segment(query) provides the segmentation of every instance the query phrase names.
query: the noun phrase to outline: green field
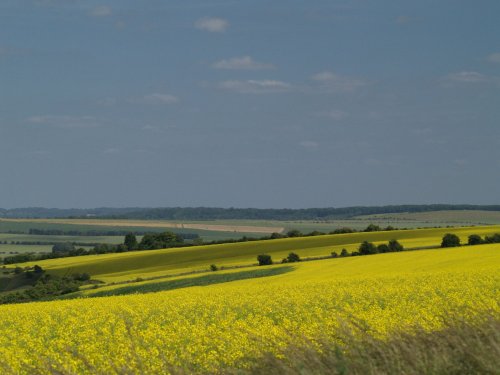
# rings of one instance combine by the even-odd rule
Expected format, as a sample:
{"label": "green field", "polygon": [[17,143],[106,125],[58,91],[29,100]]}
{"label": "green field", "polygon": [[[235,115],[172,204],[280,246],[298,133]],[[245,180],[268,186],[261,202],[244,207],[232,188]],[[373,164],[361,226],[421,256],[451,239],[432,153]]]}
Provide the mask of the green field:
{"label": "green field", "polygon": [[[7,232],[27,232],[31,229],[54,229],[66,231],[120,231],[159,232],[167,230],[180,234],[196,234],[205,241],[214,241],[238,239],[244,236],[257,238],[269,235],[270,231],[264,233],[266,227],[284,233],[295,228],[303,233],[318,231],[326,233],[342,227],[348,227],[361,231],[371,224],[375,224],[382,227],[391,226],[398,228],[416,228],[458,226],[485,225],[500,224],[500,212],[488,211],[438,211],[434,212],[391,214],[361,216],[348,219],[323,221],[231,220],[216,220],[183,222],[179,221],[120,220],[90,219],[0,219],[0,242],[8,241],[8,244],[0,243],[0,257],[20,253],[33,252],[37,253],[50,252],[52,246],[47,244],[39,245],[14,245],[10,242],[52,242],[104,243],[117,244],[123,242],[123,236],[34,236],[27,234],[12,235]],[[217,228],[217,230],[206,230],[197,228],[207,226]],[[195,228],[184,228],[184,226],[194,226]],[[171,225],[178,226],[172,229]],[[254,227],[256,232],[251,232]]]}
{"label": "green field", "polygon": [[451,211],[438,211],[414,213],[399,213],[383,214],[359,216],[355,219],[378,222],[382,225],[405,226],[412,227],[416,225],[421,226],[439,226],[480,225],[492,225],[500,223],[500,212],[496,211],[461,210]]}
{"label": "green field", "polygon": [[366,240],[379,243],[395,239],[399,240],[407,249],[433,247],[438,247],[444,234],[451,232],[460,236],[463,242],[467,242],[467,237],[471,234],[477,234],[482,236],[500,232],[500,226],[450,228],[408,230],[381,232],[359,233],[281,239],[264,241],[256,241],[216,245],[210,245],[147,251],[137,251],[119,254],[108,254],[66,258],[41,261],[35,262],[49,271],[62,274],[69,271],[81,273],[85,272],[91,274],[95,278],[108,282],[130,280],[140,277],[151,277],[185,272],[205,270],[212,264],[219,266],[230,266],[255,264],[257,255],[264,253],[272,255],[274,260],[278,261],[287,256],[289,252],[294,252],[303,257],[314,257],[330,255],[335,250],[338,254],[344,247],[350,252],[357,250],[360,243]]}

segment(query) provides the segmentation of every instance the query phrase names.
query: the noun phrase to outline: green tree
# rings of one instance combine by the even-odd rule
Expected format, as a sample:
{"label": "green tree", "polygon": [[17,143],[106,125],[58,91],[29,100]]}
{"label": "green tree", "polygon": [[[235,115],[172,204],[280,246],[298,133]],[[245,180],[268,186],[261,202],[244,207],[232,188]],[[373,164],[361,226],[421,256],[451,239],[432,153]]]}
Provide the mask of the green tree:
{"label": "green tree", "polygon": [[210,269],[210,270],[215,272],[216,270],[217,272],[218,268],[215,264],[211,264]]}
{"label": "green tree", "polygon": [[359,246],[358,251],[360,255],[366,255],[375,254],[378,252],[377,248],[373,243],[366,241],[365,241]]}
{"label": "green tree", "polygon": [[363,231],[366,232],[371,232],[380,231],[382,230],[380,226],[373,224],[369,224],[365,230]]}
{"label": "green tree", "polygon": [[449,233],[443,237],[441,245],[442,248],[452,247],[456,247],[460,246],[460,239],[457,235]]}
{"label": "green tree", "polygon": [[300,231],[296,229],[293,229],[287,232],[287,234],[288,237],[299,237],[303,236],[302,232],[300,232]]}
{"label": "green tree", "polygon": [[404,249],[403,245],[398,242],[398,241],[394,239],[389,241],[388,245],[390,252],[399,252],[404,250]]}
{"label": "green tree", "polygon": [[292,252],[288,254],[287,261],[291,263],[294,262],[299,262],[300,260],[300,258],[298,254]]}
{"label": "green tree", "polygon": [[130,251],[130,250],[134,250],[138,249],[138,242],[136,237],[134,233],[129,233],[125,235],[124,242],[125,247]]}
{"label": "green tree", "polygon": [[482,243],[483,242],[481,237],[479,235],[473,234],[468,237],[468,245],[477,245]]}
{"label": "green tree", "polygon": [[273,264],[271,256],[266,254],[260,254],[262,255],[258,255],[257,259],[259,264],[259,266],[267,265],[271,265]]}
{"label": "green tree", "polygon": [[377,246],[377,251],[380,253],[385,253],[390,252],[390,249],[388,245],[386,244],[381,244]]}
{"label": "green tree", "polygon": [[343,248],[340,255],[341,257],[345,257],[349,255],[348,251],[346,250],[348,249]]}
{"label": "green tree", "polygon": [[63,242],[65,243],[56,243],[52,248],[52,252],[55,253],[68,253],[72,251],[75,251],[75,247],[74,244],[67,242]]}

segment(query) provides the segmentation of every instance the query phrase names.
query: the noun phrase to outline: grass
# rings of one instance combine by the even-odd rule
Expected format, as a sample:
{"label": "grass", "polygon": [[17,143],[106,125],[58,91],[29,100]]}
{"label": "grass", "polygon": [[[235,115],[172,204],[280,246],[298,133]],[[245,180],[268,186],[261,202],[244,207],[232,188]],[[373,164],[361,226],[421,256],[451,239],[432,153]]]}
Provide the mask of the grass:
{"label": "grass", "polygon": [[219,273],[221,272],[207,274],[202,276],[192,277],[183,277],[165,281],[154,281],[140,282],[125,286],[103,288],[106,289],[97,291],[90,289],[84,293],[80,292],[65,296],[63,299],[77,298],[82,296],[89,297],[105,297],[130,294],[158,292],[190,287],[197,286],[204,286],[241,280],[273,276],[282,274],[293,271],[293,267],[288,266],[282,267],[259,268],[246,271]]}
{"label": "grass", "polygon": [[[262,237],[262,233],[251,232],[243,233],[232,231],[219,231],[198,229],[186,228],[172,228],[163,226],[161,221],[157,221],[153,222],[148,220],[132,221],[138,225],[133,225],[125,220],[86,220],[82,219],[78,220],[70,219],[0,219],[0,233],[8,234],[9,231],[27,232],[31,229],[54,229],[68,231],[73,230],[85,232],[92,231],[102,232],[115,231],[157,232],[162,232],[166,230],[181,234],[185,233],[194,234],[198,234],[204,241],[214,241],[239,238],[245,235],[252,237]],[[210,224],[210,222],[201,222],[201,224]],[[128,225],[118,225],[118,223],[126,224]],[[29,242],[29,236],[25,239]]]}
{"label": "grass", "polygon": [[[413,333],[402,331],[392,332],[386,339],[381,339],[364,332],[355,334],[348,328],[333,338],[325,337],[318,343],[300,346],[289,346],[281,359],[270,353],[264,355],[249,370],[236,370],[224,369],[223,373],[243,374],[286,375],[327,374],[337,375],[348,374],[358,375],[383,374],[405,374],[409,375],[434,374],[500,374],[499,360],[500,356],[500,318],[496,312],[484,315],[475,322],[449,320],[444,328],[431,332],[420,329]],[[182,369],[179,373],[185,373]]]}
{"label": "grass", "polygon": [[[500,232],[500,226],[481,227],[426,229],[383,232],[358,233],[282,239],[266,241],[256,241],[239,243],[179,248],[149,251],[138,251],[119,254],[109,254],[48,260],[35,262],[45,269],[55,273],[63,274],[69,271],[75,273],[89,273],[95,278],[108,282],[130,280],[140,277],[148,277],[207,269],[210,264],[214,263],[220,266],[250,265],[255,263],[257,255],[264,253],[272,255],[274,260],[278,261],[287,256],[289,252],[295,252],[302,257],[327,256],[333,251],[340,253],[342,248],[352,251],[356,251],[360,243],[366,240],[378,243],[397,238],[406,248],[439,247],[443,234],[450,232],[455,233],[461,237],[462,241],[466,241],[468,236],[473,233],[483,236],[489,234]],[[33,265],[36,263],[28,263],[24,265]]]}
{"label": "grass", "polygon": [[485,225],[500,224],[500,212],[496,211],[464,210],[453,210],[451,211],[437,211],[427,212],[405,213],[400,213],[380,214],[359,216],[355,219],[364,220],[371,220],[386,223],[392,223],[392,225],[402,225],[400,223],[414,223],[422,226],[437,225],[443,226],[450,225]]}

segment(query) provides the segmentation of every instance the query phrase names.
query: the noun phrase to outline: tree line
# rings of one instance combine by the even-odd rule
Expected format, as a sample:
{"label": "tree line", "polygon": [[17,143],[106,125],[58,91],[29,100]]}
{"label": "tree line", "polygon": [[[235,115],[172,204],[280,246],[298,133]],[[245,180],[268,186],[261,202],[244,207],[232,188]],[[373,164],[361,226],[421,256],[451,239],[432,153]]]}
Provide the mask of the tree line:
{"label": "tree line", "polygon": [[500,205],[465,205],[431,204],[429,205],[398,205],[376,206],[358,206],[335,208],[279,209],[233,208],[193,207],[145,208],[106,208],[84,209],[62,209],[30,208],[0,209],[0,217],[21,218],[108,218],[131,219],[155,219],[178,220],[231,220],[235,219],[258,220],[326,220],[346,218],[363,215],[393,213],[441,211],[446,210],[471,210],[500,211]]}
{"label": "tree line", "polygon": [[87,284],[92,282],[89,274],[85,273],[79,273],[63,276],[59,276],[47,273],[40,266],[36,265],[33,267],[26,268],[16,267],[13,271],[12,280],[17,279],[16,284],[21,284],[32,287],[26,289],[9,292],[4,290],[0,297],[0,304],[6,304],[26,302],[48,299],[70,293],[78,291],[81,285]]}

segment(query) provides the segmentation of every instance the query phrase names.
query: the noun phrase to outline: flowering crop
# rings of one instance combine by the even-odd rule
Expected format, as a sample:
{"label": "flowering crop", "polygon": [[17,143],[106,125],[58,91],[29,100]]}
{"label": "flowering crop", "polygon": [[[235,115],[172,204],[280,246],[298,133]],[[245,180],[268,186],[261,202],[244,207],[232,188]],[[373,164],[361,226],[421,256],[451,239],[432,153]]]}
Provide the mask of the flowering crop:
{"label": "flowering crop", "polygon": [[500,245],[482,245],[455,249],[406,252],[298,263],[293,271],[275,276],[156,293],[1,306],[0,364],[6,373],[142,373],[165,373],[174,366],[215,373],[226,367],[246,367],[265,351],[279,354],[291,341],[314,340],[324,334],[334,335],[342,320],[360,325],[383,337],[387,332],[400,327],[410,329],[415,323],[429,330],[438,329],[448,314],[457,314],[470,318],[484,309],[500,312]]}

